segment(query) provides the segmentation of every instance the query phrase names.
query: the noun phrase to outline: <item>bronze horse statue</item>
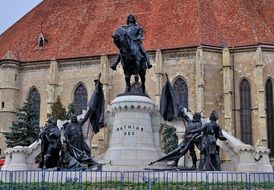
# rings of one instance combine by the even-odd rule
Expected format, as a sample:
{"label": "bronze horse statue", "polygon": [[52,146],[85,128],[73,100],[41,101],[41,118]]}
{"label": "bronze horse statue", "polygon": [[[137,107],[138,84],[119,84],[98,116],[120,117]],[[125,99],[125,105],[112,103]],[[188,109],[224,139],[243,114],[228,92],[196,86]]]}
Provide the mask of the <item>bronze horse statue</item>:
{"label": "bronze horse statue", "polygon": [[146,78],[145,78],[147,66],[146,63],[146,59],[142,53],[139,45],[137,41],[133,40],[131,40],[127,32],[127,30],[121,27],[117,29],[113,35],[112,35],[114,43],[117,47],[119,49],[119,53],[116,62],[117,63],[121,61],[125,76],[125,80],[126,84],[125,93],[129,93],[131,88],[130,81],[131,76],[134,75],[135,84],[138,84],[139,80],[139,75],[141,79],[141,85],[142,91],[145,95],[145,82]]}

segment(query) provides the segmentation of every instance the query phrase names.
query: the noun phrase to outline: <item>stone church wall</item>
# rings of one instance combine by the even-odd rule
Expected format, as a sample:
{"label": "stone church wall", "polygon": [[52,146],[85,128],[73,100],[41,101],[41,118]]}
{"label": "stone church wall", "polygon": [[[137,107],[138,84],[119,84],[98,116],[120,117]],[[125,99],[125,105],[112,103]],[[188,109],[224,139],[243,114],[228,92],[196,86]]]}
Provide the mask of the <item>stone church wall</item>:
{"label": "stone church wall", "polygon": [[265,81],[270,77],[272,78],[272,82],[274,82],[274,53],[269,51],[270,52],[266,51],[263,51],[262,56],[263,54],[264,70],[263,68],[264,81]]}
{"label": "stone church wall", "polygon": [[[187,83],[188,89],[188,103],[190,111],[202,111],[203,117],[208,117],[212,110],[218,110],[220,117],[219,123],[222,128],[234,134],[234,127],[236,123],[236,136],[240,139],[240,123],[239,112],[240,106],[239,87],[241,80],[245,77],[250,83],[251,88],[252,110],[253,145],[266,145],[266,134],[264,106],[261,102],[264,101],[264,88],[265,82],[270,75],[273,79],[274,73],[274,53],[260,48],[251,48],[243,50],[229,49],[226,57],[223,49],[219,48],[206,47],[188,48],[172,50],[152,51],[148,53],[153,67],[147,71],[146,80],[146,86],[148,94],[158,107],[162,86],[166,80],[165,73],[167,73],[172,85],[179,76]],[[31,63],[21,63],[18,70],[17,83],[19,91],[18,99],[11,94],[5,94],[4,90],[0,91],[1,97],[9,97],[7,100],[7,106],[12,103],[14,107],[20,107],[25,100],[31,88],[35,87],[38,91],[41,99],[40,110],[40,127],[45,124],[51,103],[60,95],[61,101],[64,107],[73,102],[74,91],[79,83],[83,83],[88,91],[88,100],[94,89],[94,81],[98,76],[98,72],[102,73],[101,81],[103,82],[106,99],[106,111],[111,102],[118,94],[123,92],[125,85],[124,76],[121,64],[119,64],[116,71],[112,71],[109,67],[115,60],[115,55],[106,56],[60,60],[55,60]],[[103,153],[107,146],[108,140],[108,130],[107,128],[94,137],[92,144],[96,153]],[[15,114],[10,114],[2,111],[0,115],[1,123],[1,130],[15,119]],[[231,92],[225,93],[227,79],[230,81],[228,90],[231,86]],[[1,72],[1,78],[7,76],[14,71],[10,71],[9,74]],[[225,66],[227,61],[230,66]],[[227,72],[228,67],[231,71]],[[235,99],[235,109],[234,106],[234,97]]]}
{"label": "stone church wall", "polygon": [[59,85],[58,94],[61,98],[62,104],[66,106],[71,103],[73,102],[74,98],[74,94],[73,94],[78,85],[78,84],[82,83],[86,87],[88,94],[88,101],[94,89],[95,85],[94,80],[97,78],[100,71],[100,59],[95,59],[97,60],[79,61],[63,62],[59,63],[60,65],[58,76],[59,76]]}
{"label": "stone church wall", "polygon": [[49,67],[43,68],[39,67],[27,68],[25,68],[19,72],[19,100],[19,107],[21,107],[23,103],[27,98],[29,95],[30,89],[35,88],[39,92],[41,104],[40,102],[40,123],[39,121],[40,127],[44,125],[47,118],[47,88],[49,71]]}
{"label": "stone church wall", "polygon": [[[188,89],[188,101],[189,109],[195,112],[195,62],[196,51],[194,48],[193,50],[185,51],[180,51],[176,52],[176,51],[163,52],[163,60],[164,70],[168,75],[171,83],[173,84],[178,77],[180,77],[186,81]],[[163,81],[164,83],[165,81],[165,76]]]}

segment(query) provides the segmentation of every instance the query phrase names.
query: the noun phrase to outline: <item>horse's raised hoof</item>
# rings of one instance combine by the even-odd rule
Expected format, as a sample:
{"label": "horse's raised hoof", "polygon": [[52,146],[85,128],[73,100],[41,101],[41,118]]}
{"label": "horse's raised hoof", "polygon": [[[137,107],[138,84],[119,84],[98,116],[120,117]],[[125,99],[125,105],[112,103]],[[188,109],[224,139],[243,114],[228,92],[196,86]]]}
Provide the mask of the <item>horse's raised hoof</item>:
{"label": "horse's raised hoof", "polygon": [[147,68],[149,69],[152,68],[152,65],[149,61],[147,64]]}

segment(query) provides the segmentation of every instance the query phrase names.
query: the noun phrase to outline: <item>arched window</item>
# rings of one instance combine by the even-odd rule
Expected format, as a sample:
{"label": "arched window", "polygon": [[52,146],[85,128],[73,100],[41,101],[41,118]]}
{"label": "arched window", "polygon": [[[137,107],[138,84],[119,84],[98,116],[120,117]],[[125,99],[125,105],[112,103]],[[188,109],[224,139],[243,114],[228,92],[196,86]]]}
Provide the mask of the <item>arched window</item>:
{"label": "arched window", "polygon": [[183,107],[188,108],[188,88],[186,82],[181,78],[177,78],[173,85],[173,86],[175,93],[180,103]]}
{"label": "arched window", "polygon": [[251,111],[251,91],[249,82],[245,79],[244,78],[240,84],[240,116],[241,134],[241,139],[244,143],[252,145],[252,130]]}
{"label": "arched window", "polygon": [[31,104],[32,110],[36,113],[38,117],[38,121],[39,121],[40,113],[40,102],[41,102],[39,93],[36,88],[31,88],[29,93],[28,100]]}
{"label": "arched window", "polygon": [[74,104],[76,108],[76,114],[78,115],[82,114],[82,110],[86,110],[87,108],[87,91],[84,85],[83,84],[79,84],[75,90],[74,93]]}
{"label": "arched window", "polygon": [[265,86],[266,100],[266,114],[267,126],[268,142],[268,146],[270,150],[270,156],[273,157],[274,155],[274,139],[273,135],[274,131],[274,119],[273,114],[274,116],[273,103],[273,88],[271,79],[268,79]]}

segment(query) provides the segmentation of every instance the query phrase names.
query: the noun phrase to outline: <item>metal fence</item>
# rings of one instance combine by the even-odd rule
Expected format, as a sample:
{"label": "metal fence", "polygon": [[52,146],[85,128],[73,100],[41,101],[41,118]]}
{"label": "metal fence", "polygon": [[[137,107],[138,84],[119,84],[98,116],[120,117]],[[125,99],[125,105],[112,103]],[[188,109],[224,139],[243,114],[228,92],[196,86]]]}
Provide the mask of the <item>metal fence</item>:
{"label": "metal fence", "polygon": [[207,174],[206,172],[199,172],[193,171],[183,172],[179,171],[181,172],[167,172],[167,180],[166,189],[176,190],[181,189],[204,189],[206,188]]}
{"label": "metal fence", "polygon": [[274,189],[274,173],[250,173],[249,176],[249,188],[252,189]]}
{"label": "metal fence", "polygon": [[94,171],[90,170],[84,171],[65,171],[43,170],[30,170],[26,171],[0,171],[0,190],[80,190],[102,190],[100,189],[108,190],[115,189],[128,190],[133,189],[164,190],[195,189],[199,190],[201,189],[210,190],[231,189],[244,190],[248,189],[252,190],[263,189],[274,189],[274,173],[251,173],[229,172],[209,172],[187,171],[127,171],[123,172],[115,171]]}
{"label": "metal fence", "polygon": [[127,172],[123,172],[123,180],[122,189],[165,189],[166,180],[165,176],[165,172],[145,171],[125,171]]}

